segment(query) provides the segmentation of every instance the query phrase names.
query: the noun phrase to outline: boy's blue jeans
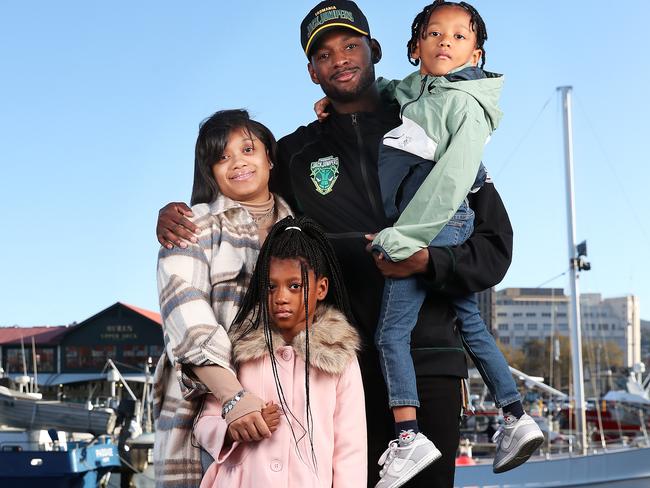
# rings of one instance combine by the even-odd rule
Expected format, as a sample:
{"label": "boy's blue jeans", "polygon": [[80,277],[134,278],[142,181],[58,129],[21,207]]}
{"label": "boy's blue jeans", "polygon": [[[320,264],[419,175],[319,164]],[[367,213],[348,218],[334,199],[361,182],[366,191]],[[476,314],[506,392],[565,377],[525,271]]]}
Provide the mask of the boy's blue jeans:
{"label": "boy's blue jeans", "polygon": [[[410,353],[411,333],[416,324],[420,309],[426,296],[426,290],[415,277],[403,279],[386,279],[384,289],[380,317],[375,336],[375,341],[379,353],[382,371],[387,385],[390,407],[401,406],[420,406],[417,392],[415,371]],[[466,297],[455,299],[453,303],[458,319],[462,338],[465,348],[474,362],[493,397],[497,406],[501,407],[521,399],[506,361],[481,317],[475,293]],[[473,231],[474,213],[465,202],[454,216],[430,244],[435,247],[456,246],[465,242]]]}

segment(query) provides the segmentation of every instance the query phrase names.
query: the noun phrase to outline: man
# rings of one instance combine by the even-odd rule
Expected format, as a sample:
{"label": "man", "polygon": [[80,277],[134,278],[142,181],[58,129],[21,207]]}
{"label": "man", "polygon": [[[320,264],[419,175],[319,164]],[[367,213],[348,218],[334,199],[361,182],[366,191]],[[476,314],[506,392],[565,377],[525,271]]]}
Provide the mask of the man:
{"label": "man", "polygon": [[[459,440],[458,424],[461,407],[461,379],[467,376],[464,351],[455,323],[456,318],[451,303],[452,297],[486,289],[502,279],[511,261],[512,231],[505,208],[491,182],[470,197],[470,205],[476,214],[474,234],[466,243],[455,248],[425,248],[406,260],[393,263],[371,255],[366,249],[368,237],[391,224],[383,214],[377,169],[377,153],[382,136],[400,123],[398,106],[381,99],[375,80],[374,65],[381,60],[381,46],[371,36],[367,20],[353,1],[322,1],[308,13],[301,25],[301,43],[309,61],[308,70],[312,81],[320,86],[331,101],[331,113],[323,123],[314,122],[279,140],[280,153],[272,179],[273,189],[287,199],[294,210],[315,219],[328,233],[341,263],[356,322],[365,344],[360,359],[366,396],[369,454],[369,486],[374,486],[378,477],[377,460],[392,438],[392,418],[373,340],[378,317],[384,276],[399,278],[418,274],[429,291],[412,336],[411,351],[417,374],[421,406],[418,410],[419,427],[442,452],[443,457],[403,486],[416,487],[452,487],[456,452]],[[192,237],[193,225],[183,217],[189,210],[184,204],[172,203],[161,209],[157,230],[158,239],[164,246],[179,245]]]}

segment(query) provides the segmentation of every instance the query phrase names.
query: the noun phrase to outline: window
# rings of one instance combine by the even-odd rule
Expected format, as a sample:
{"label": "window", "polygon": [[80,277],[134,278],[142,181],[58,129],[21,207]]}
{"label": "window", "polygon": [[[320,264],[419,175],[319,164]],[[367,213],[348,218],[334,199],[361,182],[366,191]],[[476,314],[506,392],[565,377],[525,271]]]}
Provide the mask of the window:
{"label": "window", "polygon": [[563,312],[559,312],[555,315],[557,315],[557,317],[567,317],[567,314]]}
{"label": "window", "polygon": [[[55,350],[52,348],[39,348],[36,348],[36,363],[38,372],[56,372],[55,355]],[[6,368],[7,372],[16,373],[23,373],[23,360],[21,348],[8,348],[6,351]],[[32,350],[25,348],[25,364],[28,373],[33,373],[33,367]]]}
{"label": "window", "polygon": [[508,329],[508,324],[506,323],[502,323],[498,325],[498,330],[503,331],[507,331]]}
{"label": "window", "polygon": [[552,324],[548,323],[544,323],[543,325],[543,329],[546,331],[550,331],[552,328]]}
{"label": "window", "polygon": [[536,313],[534,312],[527,312],[526,315],[526,317],[536,317]]}
{"label": "window", "polygon": [[65,369],[82,369],[101,370],[106,363],[107,358],[116,358],[116,345],[93,346],[67,346],[65,349]]}
{"label": "window", "polygon": [[567,331],[568,329],[568,324],[566,323],[560,323],[559,326],[559,330],[563,331]]}
{"label": "window", "polygon": [[502,344],[508,345],[510,342],[510,337],[500,337],[499,340]]}
{"label": "window", "polygon": [[515,317],[521,317],[523,314],[520,312],[516,312],[512,314],[514,318]]}
{"label": "window", "polygon": [[550,317],[553,315],[549,312],[542,312],[541,315],[543,317]]}
{"label": "window", "polygon": [[505,312],[498,312],[497,315],[499,317],[507,317],[507,313]]}
{"label": "window", "polygon": [[515,323],[514,326],[514,330],[517,331],[524,330],[524,324],[522,323]]}
{"label": "window", "polygon": [[153,345],[149,346],[149,353],[150,357],[152,357],[154,365],[154,367],[157,362],[157,361],[164,352],[164,346],[162,345]]}
{"label": "window", "polygon": [[538,324],[528,324],[527,329],[530,330],[538,330]]}
{"label": "window", "polygon": [[147,346],[143,345],[125,345],[120,347],[122,357],[121,361],[127,364],[144,368],[144,365],[147,359]]}
{"label": "window", "polygon": [[520,346],[524,344],[525,338],[523,337],[516,337],[514,340],[515,345]]}

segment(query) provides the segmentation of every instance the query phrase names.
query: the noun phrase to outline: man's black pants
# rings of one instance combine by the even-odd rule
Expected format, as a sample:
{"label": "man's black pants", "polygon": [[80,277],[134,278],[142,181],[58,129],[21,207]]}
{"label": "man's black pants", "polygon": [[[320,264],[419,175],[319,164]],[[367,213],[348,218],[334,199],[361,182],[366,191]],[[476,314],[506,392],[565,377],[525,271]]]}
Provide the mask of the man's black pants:
{"label": "man's black pants", "polygon": [[[416,379],[421,407],[417,410],[419,429],[431,440],[442,453],[442,457],[403,486],[406,488],[453,488],[456,454],[460,438],[459,429],[459,421],[461,405],[461,381],[458,377],[430,376]],[[394,439],[393,417],[388,407],[386,389],[377,363],[367,368],[362,367],[364,385],[366,392],[366,404],[369,460],[368,465],[368,487],[373,488],[379,478],[379,467],[376,463],[390,440]]]}

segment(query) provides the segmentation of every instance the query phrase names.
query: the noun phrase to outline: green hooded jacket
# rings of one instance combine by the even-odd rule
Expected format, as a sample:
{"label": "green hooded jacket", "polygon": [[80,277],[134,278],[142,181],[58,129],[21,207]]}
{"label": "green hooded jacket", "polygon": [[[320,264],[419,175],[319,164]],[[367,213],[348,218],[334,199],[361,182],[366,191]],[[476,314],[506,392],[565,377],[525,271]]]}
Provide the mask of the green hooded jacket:
{"label": "green hooded jacket", "polygon": [[469,65],[464,65],[445,76],[436,77],[415,72],[400,82],[380,80],[380,87],[384,96],[394,94],[401,107],[402,124],[384,136],[384,144],[435,162],[434,166],[394,225],[379,232],[372,244],[383,249],[393,261],[400,261],[409,257],[419,250],[427,247],[454,215],[472,188],[481,162],[484,146],[503,115],[497,105],[503,83],[503,75],[485,72]]}

